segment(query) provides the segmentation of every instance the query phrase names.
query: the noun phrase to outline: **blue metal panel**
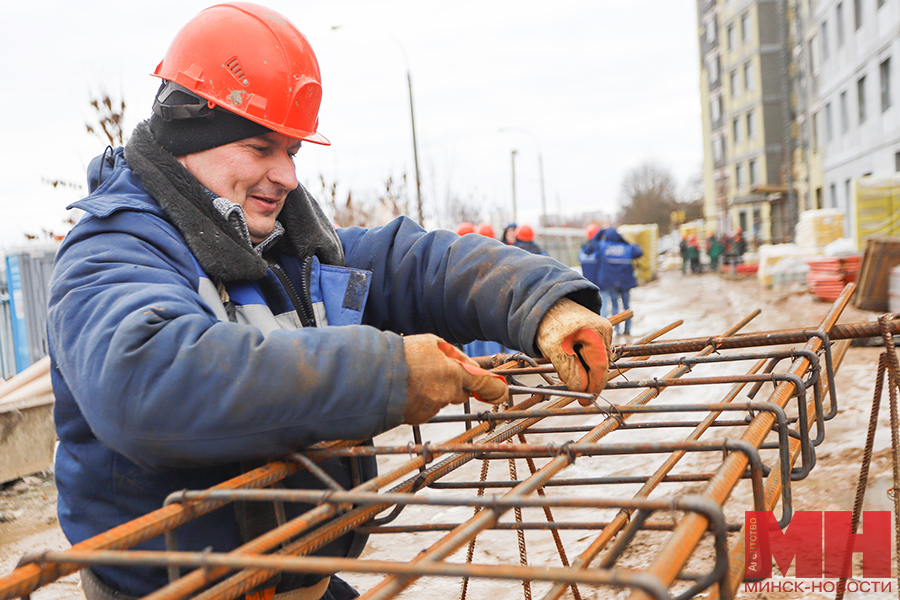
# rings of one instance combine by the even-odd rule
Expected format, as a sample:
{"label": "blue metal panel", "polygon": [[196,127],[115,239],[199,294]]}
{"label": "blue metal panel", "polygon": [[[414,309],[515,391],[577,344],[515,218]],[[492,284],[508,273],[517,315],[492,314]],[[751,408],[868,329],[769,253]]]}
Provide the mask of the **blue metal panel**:
{"label": "blue metal panel", "polygon": [[10,300],[9,295],[6,291],[5,280],[0,283],[0,377],[7,379],[16,374],[16,370],[10,308]]}
{"label": "blue metal panel", "polygon": [[12,330],[16,369],[18,373],[31,365],[29,357],[24,298],[18,256],[12,255],[6,257],[8,287],[10,299],[10,315]]}

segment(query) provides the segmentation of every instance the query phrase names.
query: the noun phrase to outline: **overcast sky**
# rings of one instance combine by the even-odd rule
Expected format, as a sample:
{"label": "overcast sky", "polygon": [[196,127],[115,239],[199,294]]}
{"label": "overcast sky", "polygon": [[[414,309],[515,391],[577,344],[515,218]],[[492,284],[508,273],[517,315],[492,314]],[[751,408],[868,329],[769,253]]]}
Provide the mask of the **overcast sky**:
{"label": "overcast sky", "polygon": [[[648,158],[670,168],[682,185],[703,167],[696,0],[644,0],[474,1],[269,0],[266,4],[289,18],[309,39],[321,65],[323,92],[319,131],[332,141],[332,147],[305,144],[297,159],[298,177],[321,200],[320,174],[361,199],[376,194],[386,177],[410,177],[409,198],[416,198],[406,70],[411,72],[425,214],[433,218],[447,195],[506,213],[496,219],[512,218],[512,150],[516,150],[516,194],[519,222],[535,222],[542,203],[539,162],[541,156],[548,212],[616,211],[623,174]],[[103,89],[126,101],[126,130],[148,116],[158,80],[150,76],[179,28],[211,1],[1,0],[5,89],[0,99],[3,123],[0,200],[0,247],[14,245],[43,229],[64,232],[65,207],[87,192],[50,186],[42,180],[64,180],[83,184],[85,166],[105,145],[85,131],[85,123],[95,118],[88,99]]]}

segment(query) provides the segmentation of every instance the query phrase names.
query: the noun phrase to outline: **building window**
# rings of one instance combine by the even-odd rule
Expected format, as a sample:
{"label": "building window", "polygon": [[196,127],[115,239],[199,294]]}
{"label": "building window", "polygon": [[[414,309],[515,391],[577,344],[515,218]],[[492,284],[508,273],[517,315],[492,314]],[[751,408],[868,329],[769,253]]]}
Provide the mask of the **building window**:
{"label": "building window", "polygon": [[811,119],[811,129],[812,145],[813,151],[817,151],[819,148],[818,130],[819,130],[819,111],[813,113]]}
{"label": "building window", "polygon": [[830,184],[830,208],[837,208],[838,205],[836,184]]}
{"label": "building window", "polygon": [[716,20],[711,20],[706,23],[705,28],[705,32],[706,42],[711,45],[716,41],[717,25]]}
{"label": "building window", "polygon": [[833,137],[833,129],[832,108],[830,103],[825,104],[825,127],[826,143],[832,141]]}
{"label": "building window", "polygon": [[745,12],[741,18],[741,38],[743,43],[746,43],[750,41],[750,16],[749,12]]}
{"label": "building window", "polygon": [[727,29],[727,45],[729,51],[734,51],[737,45],[736,40],[736,32],[734,24],[730,24]]}
{"label": "building window", "polygon": [[720,61],[719,57],[717,55],[714,60],[710,60],[708,69],[709,75],[709,82],[711,88],[719,81]]}
{"label": "building window", "polygon": [[849,115],[847,103],[847,95],[846,91],[841,92],[839,97],[840,107],[840,117],[841,133],[844,134],[848,132],[849,126]]}
{"label": "building window", "polygon": [[844,183],[845,193],[845,206],[851,206],[851,179],[846,179]]}
{"label": "building window", "polygon": [[735,146],[741,142],[741,137],[740,118],[734,118],[732,126],[733,130],[733,138]]}
{"label": "building window", "polygon": [[810,64],[814,76],[818,75],[819,71],[819,59],[817,45],[819,43],[818,34],[814,34],[809,40],[807,44],[809,59],[809,66]]}
{"label": "building window", "polygon": [[896,172],[900,172],[900,151],[896,152],[895,153],[895,170]]}
{"label": "building window", "polygon": [[879,72],[880,70],[881,98],[881,108],[882,112],[886,111],[891,105],[891,87],[890,78],[891,72],[890,58],[886,58],[880,65]]}
{"label": "building window", "polygon": [[858,115],[858,120],[859,124],[863,124],[866,119],[866,100],[865,87],[866,77],[864,75],[858,79],[857,84]]}
{"label": "building window", "polygon": [[823,203],[822,205],[823,200],[822,195],[823,197],[823,192],[821,187],[817,187],[816,190],[816,204],[815,208],[824,208]]}
{"label": "building window", "polygon": [[856,30],[860,29],[862,25],[863,19],[861,0],[853,0],[854,6],[854,25]]}
{"label": "building window", "polygon": [[749,182],[751,186],[759,184],[759,172],[758,161],[755,159],[751,159],[749,162]]}
{"label": "building window", "polygon": [[743,69],[745,88],[747,91],[754,89],[753,75],[752,64],[749,60],[748,62],[744,64]]}
{"label": "building window", "polygon": [[744,187],[743,172],[743,167],[740,163],[735,166],[735,175],[736,189],[740,189]]}
{"label": "building window", "polygon": [[717,137],[712,139],[712,152],[714,163],[717,164],[723,160],[724,156],[722,151],[720,142],[720,138]]}
{"label": "building window", "polygon": [[735,70],[729,74],[729,78],[732,97],[737,97],[740,91],[739,87],[738,78],[738,72]]}
{"label": "building window", "polygon": [[718,98],[714,98],[710,103],[710,117],[713,124],[717,123],[721,117],[721,113],[719,111],[719,105]]}
{"label": "building window", "polygon": [[843,2],[838,2],[836,6],[836,27],[837,45],[839,49],[842,46],[844,41],[843,12]]}
{"label": "building window", "polygon": [[756,115],[754,111],[750,111],[746,117],[747,131],[747,135],[748,139],[752,139],[756,137],[757,133],[757,126]]}
{"label": "building window", "polygon": [[827,61],[829,57],[828,30],[828,24],[826,20],[823,20],[820,27],[821,52],[823,61]]}

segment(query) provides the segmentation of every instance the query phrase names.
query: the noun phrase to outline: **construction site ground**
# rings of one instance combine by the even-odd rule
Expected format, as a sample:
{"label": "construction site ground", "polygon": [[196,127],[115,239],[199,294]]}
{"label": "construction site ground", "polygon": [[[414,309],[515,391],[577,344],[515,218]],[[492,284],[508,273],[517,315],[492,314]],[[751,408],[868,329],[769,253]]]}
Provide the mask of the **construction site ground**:
{"label": "construction site ground", "polygon": [[[632,340],[662,327],[676,319],[683,319],[684,324],[665,337],[671,339],[719,334],[758,307],[762,312],[743,332],[814,327],[820,322],[832,304],[818,301],[804,289],[770,289],[761,285],[755,277],[711,273],[681,275],[680,271],[669,271],[632,291]],[[793,511],[851,510],[862,456],[879,355],[883,347],[854,344],[849,350],[836,376],[840,414],[828,424],[825,441],[817,450],[817,464],[808,478],[793,485]],[[56,493],[51,473],[40,473],[0,486],[0,575],[10,574],[21,555],[43,549],[62,549],[68,547],[55,516]],[[889,414],[883,401],[865,505],[866,510],[891,510],[892,504],[886,492],[892,487]],[[37,590],[32,596],[35,600],[80,598],[77,574]],[[410,548],[393,548],[381,536],[373,536],[365,557],[396,560],[409,553]],[[748,592],[740,588],[738,598],[834,598],[833,593],[771,593]],[[839,323],[874,321],[879,314],[847,307]],[[409,439],[409,428],[399,428],[378,441],[384,443],[406,443]],[[492,600],[523,597],[521,587],[506,582],[506,593],[491,592]],[[551,554],[547,549],[529,548],[529,563],[538,564]],[[611,598],[610,590],[582,589],[583,598]],[[349,575],[345,578],[365,590],[374,581],[370,578]],[[459,583],[454,594],[449,583],[429,592],[459,595]],[[481,561],[490,561],[491,548],[482,549]],[[483,597],[473,585],[469,598]],[[873,599],[881,595],[868,593],[857,596]]]}

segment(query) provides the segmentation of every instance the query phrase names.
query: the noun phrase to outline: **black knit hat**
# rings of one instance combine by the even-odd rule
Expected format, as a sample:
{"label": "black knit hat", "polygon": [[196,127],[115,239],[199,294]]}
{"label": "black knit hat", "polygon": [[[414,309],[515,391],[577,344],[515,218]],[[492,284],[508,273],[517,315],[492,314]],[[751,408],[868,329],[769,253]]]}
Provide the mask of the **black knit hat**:
{"label": "black knit hat", "polygon": [[261,135],[272,131],[268,128],[217,106],[213,109],[209,108],[207,101],[184,88],[168,81],[163,81],[154,101],[152,114],[149,121],[150,130],[157,142],[172,154],[178,156],[198,152],[244,139]]}

